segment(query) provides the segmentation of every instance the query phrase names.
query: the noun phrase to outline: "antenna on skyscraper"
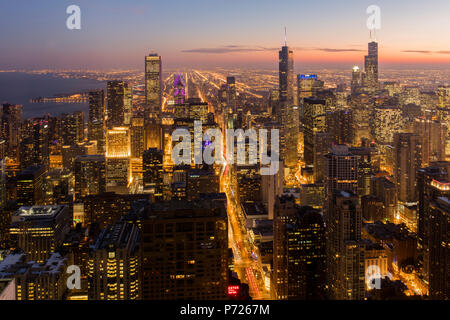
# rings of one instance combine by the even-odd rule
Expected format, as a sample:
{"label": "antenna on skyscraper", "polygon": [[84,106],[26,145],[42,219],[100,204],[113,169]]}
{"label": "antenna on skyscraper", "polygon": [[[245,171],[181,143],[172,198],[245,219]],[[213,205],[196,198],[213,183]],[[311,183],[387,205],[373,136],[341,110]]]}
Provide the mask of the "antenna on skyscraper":
{"label": "antenna on skyscraper", "polygon": [[285,40],[284,38],[285,42],[285,46],[287,46],[287,30],[285,26]]}

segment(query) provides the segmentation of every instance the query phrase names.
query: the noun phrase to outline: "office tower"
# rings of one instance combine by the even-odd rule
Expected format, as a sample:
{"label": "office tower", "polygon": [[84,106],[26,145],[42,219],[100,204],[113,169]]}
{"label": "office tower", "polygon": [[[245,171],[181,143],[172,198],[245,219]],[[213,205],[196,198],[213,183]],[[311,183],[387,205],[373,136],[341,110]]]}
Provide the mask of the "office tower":
{"label": "office tower", "polygon": [[352,95],[359,93],[361,88],[361,71],[359,67],[358,66],[354,66],[352,70],[351,90],[351,92]]}
{"label": "office tower", "polygon": [[127,83],[123,81],[113,80],[115,81],[108,81],[107,86],[107,94],[108,110],[107,108],[108,119],[107,124],[108,128],[119,127],[125,125],[129,125],[131,116],[132,100],[132,87]]}
{"label": "office tower", "polygon": [[31,206],[37,204],[42,204],[44,197],[43,191],[44,183],[44,176],[46,172],[45,167],[41,165],[42,166],[31,166],[24,170],[20,172],[17,176],[16,184],[17,200],[17,206]]}
{"label": "office tower", "polygon": [[327,271],[330,294],[333,299],[346,300],[360,300],[364,299],[365,286],[364,253],[364,244],[361,240],[362,214],[357,195],[350,191],[343,191],[336,189],[333,193],[329,208],[327,211],[327,253],[328,267]]}
{"label": "office tower", "polygon": [[177,201],[152,203],[149,210],[149,218],[144,221],[141,238],[142,284],[142,299],[147,300],[173,300],[178,299],[211,300],[225,299],[227,295],[228,275],[228,235],[226,206],[222,201],[203,200],[194,202]]}
{"label": "office tower", "polygon": [[285,166],[290,168],[295,169],[299,159],[298,152],[298,144],[300,128],[299,118],[300,118],[298,106],[286,106],[286,113],[287,117],[283,127],[284,135],[285,146],[284,150],[284,154],[282,154],[284,160]]}
{"label": "office tower", "polygon": [[333,200],[334,192],[338,190],[350,192],[357,194],[358,188],[358,156],[352,154],[349,150],[348,146],[344,145],[333,145],[329,154],[325,155],[326,161],[324,183],[325,181],[325,211],[327,212],[327,206],[329,206]]}
{"label": "office tower", "polygon": [[84,138],[84,114],[81,110],[72,114],[62,114],[60,123],[61,127],[60,131],[63,145],[73,145],[77,143],[83,142]]}
{"label": "office tower", "polygon": [[89,261],[88,280],[89,286],[88,291],[89,299],[94,300],[135,300],[140,299],[140,289],[139,272],[140,268],[139,253],[139,239],[140,235],[138,227],[134,224],[129,223],[124,220],[113,225],[107,226],[99,235],[89,253]]}
{"label": "office tower", "polygon": [[129,213],[132,207],[133,202],[140,200],[150,198],[146,195],[142,194],[118,194],[111,192],[107,192],[96,195],[90,195],[83,198],[85,225],[91,225],[96,224],[102,229],[109,225],[115,224],[121,217]]}
{"label": "office tower", "polygon": [[107,191],[114,191],[120,193],[127,193],[127,187],[130,180],[130,140],[129,129],[126,127],[117,127],[107,131],[107,141],[106,164],[106,175]]}
{"label": "office tower", "polygon": [[304,98],[311,98],[315,97],[318,91],[323,89],[324,86],[324,82],[318,79],[317,75],[313,74],[310,75],[300,74],[297,77],[297,88],[298,104],[300,105]]}
{"label": "office tower", "polygon": [[163,164],[163,152],[155,148],[151,148],[143,152],[143,182],[144,192],[152,195],[156,199],[162,200],[163,195],[163,177],[164,173]]}
{"label": "office tower", "polygon": [[185,89],[186,86],[185,81],[182,76],[180,72],[178,74],[174,76],[174,85],[173,83],[174,89],[174,103],[177,104],[183,104],[186,98],[186,94]]}
{"label": "office tower", "polygon": [[62,205],[54,205],[52,206],[40,206],[20,207],[13,215],[11,219],[10,233],[12,241],[16,243],[18,248],[22,249],[27,254],[27,258],[31,261],[42,262],[49,258],[52,253],[61,245],[64,238],[69,231],[72,223],[72,215],[69,207]]}
{"label": "office tower", "polygon": [[32,142],[32,159],[25,159],[21,156],[21,160],[29,161],[33,164],[38,165],[43,164],[48,167],[49,161],[49,151],[50,131],[49,124],[51,119],[47,116],[40,118],[34,118],[26,122],[24,126],[24,138],[30,138]]}
{"label": "office tower", "polygon": [[14,158],[17,158],[17,149],[19,145],[20,141],[20,133],[22,122],[22,105],[3,104],[1,119],[1,129],[2,137],[6,142],[6,147],[8,155]]}
{"label": "office tower", "polygon": [[446,300],[450,299],[450,251],[449,247],[450,243],[450,200],[446,197],[440,197],[430,204],[429,212],[428,229],[433,231],[428,234],[427,244],[428,254],[426,262],[429,272],[429,294],[432,299]]}
{"label": "office tower", "polygon": [[[381,202],[383,207],[378,220],[382,220],[387,219],[390,221],[394,221],[397,208],[398,200],[398,196],[396,184],[386,177],[372,177],[371,180],[371,187],[370,185],[371,193],[369,193],[377,199],[377,201]],[[370,220],[369,218],[366,219]]]}
{"label": "office tower", "polygon": [[131,157],[134,158],[141,158],[144,151],[145,139],[145,134],[144,119],[141,117],[133,117],[131,120],[130,136],[131,142]]}
{"label": "office tower", "polygon": [[235,77],[233,76],[227,76],[226,81],[226,97],[227,113],[236,113],[237,109],[237,97],[236,84]]}
{"label": "office tower", "polygon": [[395,154],[394,161],[394,179],[397,186],[398,198],[399,201],[405,203],[414,202],[418,201],[417,182],[416,180],[417,172],[421,167],[422,154],[421,153],[421,140],[419,135],[408,133],[395,133],[394,138],[394,149]]}
{"label": "office tower", "polygon": [[449,108],[450,106],[450,86],[442,86],[438,87],[437,93],[439,101],[439,108]]}
{"label": "office tower", "polygon": [[41,263],[30,261],[25,253],[14,253],[6,256],[4,260],[0,261],[0,279],[12,279],[14,294],[16,300],[63,300],[67,291],[66,276],[67,258],[63,257],[58,253],[52,253],[49,258]]}
{"label": "office tower", "polygon": [[373,147],[351,147],[349,149],[351,153],[358,156],[358,195],[360,196],[369,195],[371,191],[371,178],[374,173],[380,171],[380,166],[379,162],[381,158],[377,149]]}
{"label": "office tower", "polygon": [[245,166],[237,166],[236,169],[237,189],[237,193],[241,203],[250,202],[259,202],[262,200],[261,185],[262,181],[262,177],[260,173],[260,169],[258,165],[247,165]]}
{"label": "office tower", "polygon": [[372,121],[372,135],[376,142],[380,144],[391,144],[394,140],[394,134],[403,130],[405,123],[405,119],[400,108],[396,107],[386,106],[382,106],[373,108]]}
{"label": "office tower", "polygon": [[286,106],[290,106],[294,105],[294,66],[293,51],[285,44],[279,52],[279,89],[280,93],[279,98],[280,102]]}
{"label": "office tower", "polygon": [[429,224],[424,221],[430,216],[428,212],[429,206],[432,201],[436,201],[437,197],[446,197],[450,196],[450,188],[447,187],[447,182],[450,181],[450,162],[443,161],[441,162],[433,162],[428,167],[419,169],[417,173],[417,184],[419,205],[418,238],[419,245],[422,246],[425,238],[427,238],[428,231],[424,226]]}
{"label": "office tower", "polygon": [[104,133],[101,135],[99,131],[100,127],[104,131],[104,127],[106,114],[105,103],[105,95],[104,90],[99,90],[95,91],[89,91],[89,108],[88,131],[88,140],[96,140],[99,146],[100,142],[98,141],[104,139]]}
{"label": "office tower", "polygon": [[89,94],[89,123],[91,123],[95,121],[104,121],[106,116],[105,111],[106,113],[105,104],[105,94],[104,90],[97,90],[95,91],[90,91]]}
{"label": "office tower", "polygon": [[152,148],[156,148],[159,150],[164,150],[164,138],[163,127],[159,119],[155,119],[151,118],[146,121],[144,118],[145,132],[145,143],[144,148],[147,149]]}
{"label": "office tower", "polygon": [[316,134],[326,132],[325,100],[323,100],[308,98],[304,98],[304,120],[303,124],[304,136],[304,160],[307,165],[314,165],[314,137]]}
{"label": "office tower", "polygon": [[325,156],[329,153],[332,143],[332,141],[328,132],[319,132],[315,134],[313,139],[314,143],[313,148],[313,156],[314,176],[314,180],[317,184],[317,182],[322,182],[324,178],[325,168],[326,168],[325,161]]}
{"label": "office tower", "polygon": [[274,212],[275,204],[277,197],[282,195],[283,191],[284,179],[284,171],[281,167],[276,174],[272,175],[261,175],[261,185],[262,201],[268,212],[268,219],[273,221],[274,216]]}
{"label": "office tower", "polygon": [[88,195],[93,195],[102,193],[106,191],[106,161],[104,155],[84,155],[76,157],[74,164],[75,188],[75,198],[79,200]]}
{"label": "office tower", "polygon": [[346,144],[350,146],[354,143],[354,126],[353,111],[349,108],[345,108],[347,109],[332,111],[334,112],[327,112],[326,116],[326,120],[327,132],[329,133],[333,143],[338,144]]}
{"label": "office tower", "polygon": [[92,141],[96,141],[97,143],[97,153],[100,154],[105,154],[106,152],[106,141],[105,128],[104,121],[96,120],[93,121],[93,122],[89,124],[90,128],[90,133],[89,140]]}
{"label": "office tower", "polygon": [[368,54],[365,58],[365,70],[363,80],[363,84],[368,92],[372,94],[377,92],[379,89],[378,74],[379,76],[378,63],[378,43],[375,41],[373,41],[368,44]]}
{"label": "office tower", "polygon": [[445,125],[438,121],[423,117],[415,119],[415,123],[413,129],[414,133],[421,136],[422,152],[422,166],[428,166],[430,162],[441,161],[445,160],[445,142],[447,129]]}
{"label": "office tower", "polygon": [[277,199],[274,221],[273,262],[273,282],[276,299],[299,300],[305,300],[324,299],[326,263],[325,234],[325,226],[320,212],[310,207],[297,207],[292,196],[282,196]]}
{"label": "office tower", "polygon": [[146,104],[144,112],[144,121],[146,124],[150,117],[151,118],[157,118],[161,115],[162,101],[162,64],[161,57],[156,54],[150,54],[145,57],[145,92]]}
{"label": "office tower", "polygon": [[199,198],[201,194],[214,193],[218,193],[220,188],[219,181],[219,177],[215,174],[213,170],[203,169],[192,169],[187,172],[186,189],[186,195],[188,200],[194,200]]}

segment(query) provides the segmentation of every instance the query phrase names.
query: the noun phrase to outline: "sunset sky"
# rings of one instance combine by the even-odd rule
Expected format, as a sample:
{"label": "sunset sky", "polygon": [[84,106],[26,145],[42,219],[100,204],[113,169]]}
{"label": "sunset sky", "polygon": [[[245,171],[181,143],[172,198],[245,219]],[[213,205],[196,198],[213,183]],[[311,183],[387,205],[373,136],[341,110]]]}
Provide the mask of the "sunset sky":
{"label": "sunset sky", "polygon": [[[29,69],[52,68],[142,68],[144,56],[153,51],[163,56],[164,67],[225,67],[238,66],[277,68],[277,50],[284,42],[284,29],[286,25],[288,45],[294,49],[296,69],[310,65],[316,65],[324,67],[362,65],[369,38],[366,9],[369,5],[376,4],[381,8],[381,30],[376,33],[380,46],[380,62],[382,66],[432,66],[450,69],[450,0],[394,0],[277,0],[191,0],[187,1],[111,0],[41,0],[37,1],[15,0],[0,0],[0,38],[1,42],[0,69],[24,68]],[[81,30],[67,30],[66,25],[66,7],[72,4],[81,6]]]}

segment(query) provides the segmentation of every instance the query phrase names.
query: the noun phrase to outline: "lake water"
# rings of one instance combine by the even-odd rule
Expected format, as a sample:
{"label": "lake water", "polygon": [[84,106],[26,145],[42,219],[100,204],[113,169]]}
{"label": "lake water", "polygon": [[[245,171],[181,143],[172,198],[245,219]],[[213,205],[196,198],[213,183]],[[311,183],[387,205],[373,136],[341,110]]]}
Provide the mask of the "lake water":
{"label": "lake water", "polygon": [[45,114],[49,114],[53,116],[57,116],[63,113],[70,113],[81,110],[85,112],[87,117],[88,108],[88,104],[66,104],[58,103],[32,104],[28,101],[33,98],[42,97],[51,97],[57,94],[69,94],[82,91],[87,91],[95,89],[106,89],[106,82],[86,79],[68,79],[60,78],[50,75],[41,75],[22,73],[0,73],[0,103],[4,103],[19,104],[23,105],[23,118],[39,117]]}

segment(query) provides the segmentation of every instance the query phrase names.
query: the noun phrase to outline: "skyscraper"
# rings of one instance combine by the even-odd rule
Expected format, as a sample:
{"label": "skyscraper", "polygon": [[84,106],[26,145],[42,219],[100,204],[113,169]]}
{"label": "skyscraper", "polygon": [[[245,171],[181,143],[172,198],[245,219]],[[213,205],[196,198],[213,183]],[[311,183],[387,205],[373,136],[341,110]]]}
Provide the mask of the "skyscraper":
{"label": "skyscraper", "polygon": [[361,240],[362,214],[357,195],[351,192],[337,190],[332,193],[332,200],[327,211],[327,252],[328,268],[327,272],[328,278],[328,283],[331,298],[342,300],[363,300],[365,291],[364,248],[364,244]]}
{"label": "skyscraper", "polygon": [[89,290],[89,298],[95,300],[136,300],[140,298],[140,283],[139,274],[140,266],[139,245],[140,235],[138,227],[134,224],[129,223],[125,221],[120,221],[113,225],[107,226],[99,235],[89,254],[89,268],[88,272]]}
{"label": "skyscraper", "polygon": [[294,105],[294,68],[293,51],[289,49],[286,43],[279,52],[279,88],[280,94],[279,99],[281,103],[285,103],[286,106],[290,106]]}
{"label": "skyscraper", "polygon": [[59,205],[54,206],[24,206],[19,208],[13,215],[11,221],[10,233],[12,238],[17,244],[18,248],[22,249],[27,254],[27,258],[30,261],[42,262],[49,258],[52,253],[62,244],[65,236],[69,231],[72,223],[72,213],[67,206]]}
{"label": "skyscraper", "polygon": [[375,41],[373,41],[368,44],[368,55],[365,56],[365,71],[363,77],[363,84],[368,92],[373,94],[379,90],[379,82],[378,77],[379,73],[378,66],[378,43]]}
{"label": "skyscraper", "polygon": [[228,275],[228,240],[227,215],[225,206],[221,201],[204,200],[194,202],[176,201],[153,203],[149,210],[149,218],[144,221],[141,239],[142,285],[142,298],[146,300],[159,299],[163,300],[186,299],[203,300],[210,299],[214,300],[225,299],[227,295]]}
{"label": "skyscraper", "polygon": [[76,157],[74,164],[75,186],[75,198],[79,200],[88,195],[93,195],[102,193],[106,191],[106,163],[104,155],[84,155]]}
{"label": "skyscraper", "polygon": [[101,127],[104,131],[105,118],[106,114],[105,103],[105,95],[104,90],[99,90],[95,91],[89,91],[89,108],[88,131],[88,139],[97,141],[98,149],[101,142],[100,142],[104,137],[104,132],[101,137],[99,130]]}
{"label": "skyscraper", "polygon": [[417,182],[416,180],[417,176],[417,172],[421,167],[422,156],[421,151],[421,139],[419,135],[408,133],[396,133],[394,136],[394,177],[397,188],[399,201],[405,203],[414,202],[418,201]]}
{"label": "skyscraper", "polygon": [[123,81],[116,81],[108,81],[107,87],[108,103],[108,123],[107,121],[108,128],[117,127],[129,124],[131,116],[132,96],[132,88],[127,83]]}
{"label": "skyscraper", "polygon": [[303,122],[304,138],[304,158],[306,165],[314,165],[314,144],[315,134],[326,132],[326,123],[325,104],[324,100],[315,99],[311,98],[304,98],[304,118]]}
{"label": "skyscraper", "polygon": [[433,299],[450,300],[450,248],[450,199],[446,197],[440,197],[435,200],[437,201],[431,203],[429,212],[430,216],[428,221],[429,225],[428,229],[433,231],[429,233],[427,241],[428,253],[428,258],[425,262],[429,271],[429,294]]}
{"label": "skyscraper", "polygon": [[161,57],[156,54],[150,54],[145,57],[145,90],[146,104],[144,112],[144,120],[146,124],[149,118],[158,118],[161,113],[162,101],[162,64]]}
{"label": "skyscraper", "polygon": [[107,142],[106,165],[106,175],[107,191],[113,191],[121,193],[127,193],[127,187],[130,180],[130,154],[131,156],[130,147],[130,138],[129,129],[126,127],[117,127],[107,131]]}
{"label": "skyscraper", "polygon": [[227,77],[226,91],[227,103],[228,113],[235,113],[237,108],[237,102],[235,77],[231,76]]}
{"label": "skyscraper", "polygon": [[319,211],[309,207],[299,207],[295,205],[295,199],[291,196],[283,196],[278,198],[275,206],[273,255],[274,259],[273,278],[273,297],[277,299],[297,300],[314,299],[324,299],[326,262],[325,249],[325,228],[322,216]]}
{"label": "skyscraper", "polygon": [[185,81],[182,76],[181,73],[179,73],[173,77],[175,78],[174,82],[174,103],[177,104],[181,104],[185,102],[186,96],[185,88],[186,86]]}
{"label": "skyscraper", "polygon": [[163,167],[163,152],[155,148],[150,148],[143,152],[143,187],[145,193],[150,193],[156,199],[162,200],[163,194],[163,176],[164,172]]}

